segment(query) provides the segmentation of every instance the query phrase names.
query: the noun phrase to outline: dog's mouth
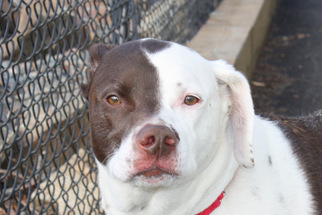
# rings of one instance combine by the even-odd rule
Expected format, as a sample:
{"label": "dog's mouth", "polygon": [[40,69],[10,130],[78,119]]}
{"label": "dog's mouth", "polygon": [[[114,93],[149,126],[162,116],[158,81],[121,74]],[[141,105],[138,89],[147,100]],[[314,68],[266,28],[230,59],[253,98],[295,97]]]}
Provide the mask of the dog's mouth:
{"label": "dog's mouth", "polygon": [[175,179],[177,175],[179,174],[171,170],[167,170],[156,166],[151,168],[143,170],[135,174],[133,178],[135,183],[139,186],[157,187],[162,186],[170,185]]}
{"label": "dog's mouth", "polygon": [[150,168],[139,172],[134,176],[143,176],[147,178],[159,178],[163,176],[163,175],[167,175],[174,176],[178,175],[178,174],[169,170],[166,170],[162,168],[158,167],[152,167],[154,168]]}

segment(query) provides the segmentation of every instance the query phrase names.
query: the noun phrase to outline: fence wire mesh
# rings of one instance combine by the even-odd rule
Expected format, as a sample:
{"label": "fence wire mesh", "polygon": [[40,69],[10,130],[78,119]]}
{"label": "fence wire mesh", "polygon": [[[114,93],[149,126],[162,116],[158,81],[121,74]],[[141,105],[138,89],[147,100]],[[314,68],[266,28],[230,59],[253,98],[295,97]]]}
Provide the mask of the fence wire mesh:
{"label": "fence wire mesh", "polygon": [[97,186],[96,167],[91,151],[87,107],[86,101],[82,98],[78,84],[84,82],[86,68],[85,61],[87,56],[86,49],[95,42],[119,44],[127,41],[144,37],[151,37],[183,43],[191,38],[206,20],[209,14],[219,3],[215,0],[106,0],[0,0],[0,167],[0,214],[101,214],[100,202],[100,194]]}

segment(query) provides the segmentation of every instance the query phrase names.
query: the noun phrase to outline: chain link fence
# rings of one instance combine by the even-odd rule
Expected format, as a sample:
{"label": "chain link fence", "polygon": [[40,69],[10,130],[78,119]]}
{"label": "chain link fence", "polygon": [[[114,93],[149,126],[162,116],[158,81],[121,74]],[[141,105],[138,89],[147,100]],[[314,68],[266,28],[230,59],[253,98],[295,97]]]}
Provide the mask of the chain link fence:
{"label": "chain link fence", "polygon": [[87,108],[87,103],[82,97],[78,83],[84,82],[86,68],[85,61],[87,57],[86,49],[95,42],[118,44],[144,37],[151,37],[183,43],[190,39],[207,19],[210,13],[219,3],[215,0],[111,0],[0,0],[0,162],[0,214],[103,214],[99,204],[100,195],[97,185],[96,168],[91,149]]}

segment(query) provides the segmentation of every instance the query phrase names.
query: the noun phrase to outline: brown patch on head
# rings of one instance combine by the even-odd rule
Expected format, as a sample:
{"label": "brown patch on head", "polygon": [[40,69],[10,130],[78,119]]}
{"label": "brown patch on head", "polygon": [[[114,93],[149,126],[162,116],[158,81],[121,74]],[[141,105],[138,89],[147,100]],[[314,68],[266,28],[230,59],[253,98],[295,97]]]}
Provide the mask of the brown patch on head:
{"label": "brown patch on head", "polygon": [[[89,107],[91,126],[91,133],[94,153],[99,162],[105,163],[108,159],[120,145],[122,140],[124,140],[134,127],[154,114],[158,112],[160,106],[159,101],[159,84],[158,75],[156,69],[149,61],[145,55],[145,50],[155,51],[160,50],[165,47],[164,42],[147,40],[147,41],[139,41],[129,42],[109,50],[104,54],[97,65],[95,70],[88,85],[88,91]],[[120,99],[121,103],[117,105],[112,105],[106,100],[111,96],[116,96]]]}
{"label": "brown patch on head", "polygon": [[115,47],[117,46],[113,45],[108,45],[102,44],[98,43],[100,44],[95,44],[91,47],[89,51],[90,57],[90,65],[92,70],[96,70],[100,64],[102,60],[102,59],[106,53]]}
{"label": "brown patch on head", "polygon": [[171,44],[168,42],[152,39],[147,39],[142,42],[142,48],[146,50],[149,53],[156,53],[163,50],[164,49],[170,47]]}
{"label": "brown patch on head", "polygon": [[315,202],[317,211],[322,211],[322,147],[322,110],[313,115],[306,117],[293,118],[279,117],[272,117],[270,118],[279,121],[279,125],[286,135],[291,142],[294,153],[298,158],[305,172],[308,179]]}
{"label": "brown patch on head", "polygon": [[[89,52],[90,57],[89,60],[88,64],[89,67],[87,71],[88,75],[88,79],[91,80],[96,70],[100,64],[102,60],[102,59],[106,53],[115,47],[115,45],[107,45],[99,43],[98,44],[94,44],[94,45],[90,47]],[[88,99],[88,96],[91,82],[89,82],[89,83],[81,85],[82,91],[83,96],[87,99]]]}

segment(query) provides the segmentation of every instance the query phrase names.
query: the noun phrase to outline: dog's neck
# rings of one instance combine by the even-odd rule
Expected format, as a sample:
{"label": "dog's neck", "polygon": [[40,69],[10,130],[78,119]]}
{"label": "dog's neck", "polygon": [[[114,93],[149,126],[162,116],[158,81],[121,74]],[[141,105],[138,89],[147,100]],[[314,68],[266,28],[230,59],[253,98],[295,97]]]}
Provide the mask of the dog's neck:
{"label": "dog's neck", "polygon": [[[238,164],[236,160],[232,158],[233,154],[231,149],[232,143],[226,138],[220,142],[221,146],[217,148],[214,158],[205,168],[192,177],[196,178],[192,181],[188,179],[187,180],[183,180],[169,187],[162,187],[162,189],[147,189],[133,186],[129,183],[122,183],[106,173],[109,171],[103,171],[99,172],[100,181],[104,178],[104,183],[100,183],[100,185],[103,192],[102,207],[109,214],[115,215],[122,214],[156,214],[197,214],[210,206],[224,190],[232,178],[238,167]],[[100,169],[106,168],[101,165]],[[215,174],[219,172],[223,174]],[[131,195],[131,199],[127,197]]]}
{"label": "dog's neck", "polygon": [[216,153],[213,157],[214,158],[206,168],[201,172],[197,178],[195,186],[196,193],[202,194],[202,196],[189,196],[190,204],[195,206],[191,214],[196,214],[202,211],[214,202],[219,195],[223,192],[230,182],[233,177],[239,166],[239,165],[234,156],[232,148],[233,144],[229,137],[220,140],[220,145]]}

